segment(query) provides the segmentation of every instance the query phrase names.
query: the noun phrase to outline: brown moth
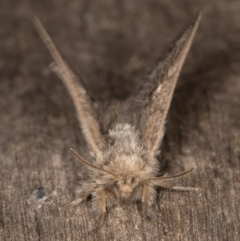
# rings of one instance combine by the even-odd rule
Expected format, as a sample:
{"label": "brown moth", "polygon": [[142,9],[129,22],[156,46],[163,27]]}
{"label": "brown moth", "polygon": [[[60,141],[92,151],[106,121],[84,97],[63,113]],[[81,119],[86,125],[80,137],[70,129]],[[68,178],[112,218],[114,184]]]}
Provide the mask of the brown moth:
{"label": "brown moth", "polygon": [[89,178],[82,183],[79,197],[68,205],[69,207],[77,205],[84,201],[90,196],[92,196],[92,207],[101,217],[101,224],[106,214],[106,209],[121,201],[140,201],[142,204],[142,211],[146,214],[150,206],[154,203],[157,194],[156,187],[160,187],[172,190],[195,190],[198,188],[175,186],[173,181],[186,174],[192,171],[194,168],[173,176],[159,176],[160,168],[159,162],[156,157],[159,152],[159,148],[164,134],[166,118],[176,84],[179,75],[199,24],[200,18],[199,13],[193,24],[190,25],[175,43],[164,59],[160,61],[150,75],[147,82],[144,84],[137,95],[128,99],[117,106],[109,107],[108,111],[102,112],[102,116],[98,114],[101,104],[97,108],[84,88],[79,80],[64,61],[49,35],[47,33],[38,19],[34,18],[34,24],[39,34],[53,58],[55,63],[54,70],[61,79],[66,87],[72,99],[76,109],[78,119],[88,145],[94,157],[94,162],[90,163],[84,159],[72,149],[71,150],[81,163],[87,167],[89,171]]}

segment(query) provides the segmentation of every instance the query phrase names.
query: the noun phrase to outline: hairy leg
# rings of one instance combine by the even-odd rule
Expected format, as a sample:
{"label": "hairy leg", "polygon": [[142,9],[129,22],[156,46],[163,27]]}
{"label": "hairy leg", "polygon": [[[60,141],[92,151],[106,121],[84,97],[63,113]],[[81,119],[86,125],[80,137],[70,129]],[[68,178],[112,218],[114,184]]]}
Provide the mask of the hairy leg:
{"label": "hairy leg", "polygon": [[87,199],[88,197],[93,191],[96,187],[96,184],[94,183],[90,183],[86,184],[83,184],[81,187],[80,194],[79,198],[76,199],[64,206],[64,208],[71,208],[71,207],[79,205],[81,203]]}
{"label": "hairy leg", "polygon": [[153,185],[148,184],[144,184],[142,192],[142,211],[144,216],[147,216],[149,212],[149,208],[151,207],[154,202],[156,198],[156,191]]}
{"label": "hairy leg", "polygon": [[180,191],[190,191],[194,190],[195,191],[199,190],[199,188],[189,187],[180,186],[176,186],[172,181],[164,180],[163,181],[162,180],[160,184],[159,182],[159,186],[165,189]]}
{"label": "hairy leg", "polygon": [[100,216],[100,221],[98,227],[99,228],[101,228],[105,220],[107,211],[107,207],[110,207],[117,202],[118,199],[114,191],[107,189],[108,188],[98,187],[93,194],[92,207],[95,212]]}

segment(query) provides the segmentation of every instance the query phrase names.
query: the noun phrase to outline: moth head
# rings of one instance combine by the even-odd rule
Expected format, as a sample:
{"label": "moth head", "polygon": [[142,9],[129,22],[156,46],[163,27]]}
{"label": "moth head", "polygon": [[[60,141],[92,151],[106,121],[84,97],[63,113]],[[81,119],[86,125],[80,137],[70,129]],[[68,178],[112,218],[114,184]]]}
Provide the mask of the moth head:
{"label": "moth head", "polygon": [[122,176],[116,183],[116,185],[119,190],[119,191],[121,198],[126,199],[130,197],[132,193],[135,188],[139,183],[137,179],[135,177],[129,176]]}
{"label": "moth head", "polygon": [[135,177],[132,173],[120,175],[121,174],[116,174],[107,170],[97,167],[93,165],[86,161],[72,149],[71,148],[72,153],[78,158],[81,163],[85,165],[88,169],[92,170],[97,175],[102,178],[98,178],[99,182],[102,182],[97,184],[107,184],[111,186],[111,184],[117,188],[119,192],[121,198],[126,199],[130,197],[134,189],[139,183],[139,179]]}

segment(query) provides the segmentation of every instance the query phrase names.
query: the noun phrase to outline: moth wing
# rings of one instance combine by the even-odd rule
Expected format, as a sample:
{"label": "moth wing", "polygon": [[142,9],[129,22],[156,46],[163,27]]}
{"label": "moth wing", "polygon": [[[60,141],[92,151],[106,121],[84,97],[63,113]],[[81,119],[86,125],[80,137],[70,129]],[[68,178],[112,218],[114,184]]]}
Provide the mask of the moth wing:
{"label": "moth wing", "polygon": [[179,75],[186,57],[191,45],[195,34],[198,27],[201,16],[200,12],[193,23],[189,26],[181,36],[175,43],[164,59],[160,62],[152,72],[149,79],[141,89],[140,93],[137,98],[141,102],[141,106],[142,110],[138,111],[137,119],[137,125],[141,132],[141,136],[145,144],[147,149],[155,153],[159,147],[161,141],[164,134],[164,126],[166,121],[166,117],[169,109],[173,94],[177,81]]}
{"label": "moth wing", "polygon": [[61,79],[66,87],[72,99],[76,109],[78,119],[81,125],[82,130],[85,136],[87,142],[93,153],[97,155],[101,153],[103,143],[99,125],[96,116],[96,114],[93,108],[90,97],[83,86],[79,80],[69,67],[65,62],[56,47],[51,38],[46,31],[38,18],[34,18],[33,22],[38,33],[42,39],[49,51],[51,55],[55,62],[55,66],[52,66],[54,70]]}

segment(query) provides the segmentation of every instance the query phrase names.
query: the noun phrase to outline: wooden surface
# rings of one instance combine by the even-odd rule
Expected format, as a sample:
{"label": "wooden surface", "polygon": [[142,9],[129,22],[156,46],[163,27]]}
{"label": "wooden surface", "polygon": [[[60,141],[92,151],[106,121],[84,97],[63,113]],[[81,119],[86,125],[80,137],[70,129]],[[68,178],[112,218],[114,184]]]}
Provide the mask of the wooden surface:
{"label": "wooden surface", "polygon": [[[0,10],[0,169],[0,240],[45,240],[213,240],[239,241],[240,231],[240,168],[240,22],[239,18],[240,4],[239,0],[195,0],[179,0],[148,1],[126,0],[119,1],[107,0],[90,1],[86,0],[32,1],[2,0]],[[163,154],[166,164],[165,171],[172,175],[195,165],[198,169],[182,179],[182,184],[201,188],[199,192],[173,192],[160,190],[159,197],[150,220],[143,219],[136,205],[124,205],[110,210],[107,220],[100,232],[95,231],[98,221],[88,202],[66,211],[60,211],[59,208],[73,199],[76,182],[80,182],[85,170],[69,152],[70,146],[88,158],[88,151],[76,118],[72,102],[62,83],[49,69],[49,64],[52,60],[36,33],[31,22],[31,17],[36,15],[40,18],[66,59],[77,75],[82,76],[86,88],[101,101],[113,98],[124,99],[131,93],[171,41],[182,31],[200,9],[204,12],[199,30],[181,75],[170,110],[164,143]],[[38,190],[39,197],[33,195],[34,190]]]}

